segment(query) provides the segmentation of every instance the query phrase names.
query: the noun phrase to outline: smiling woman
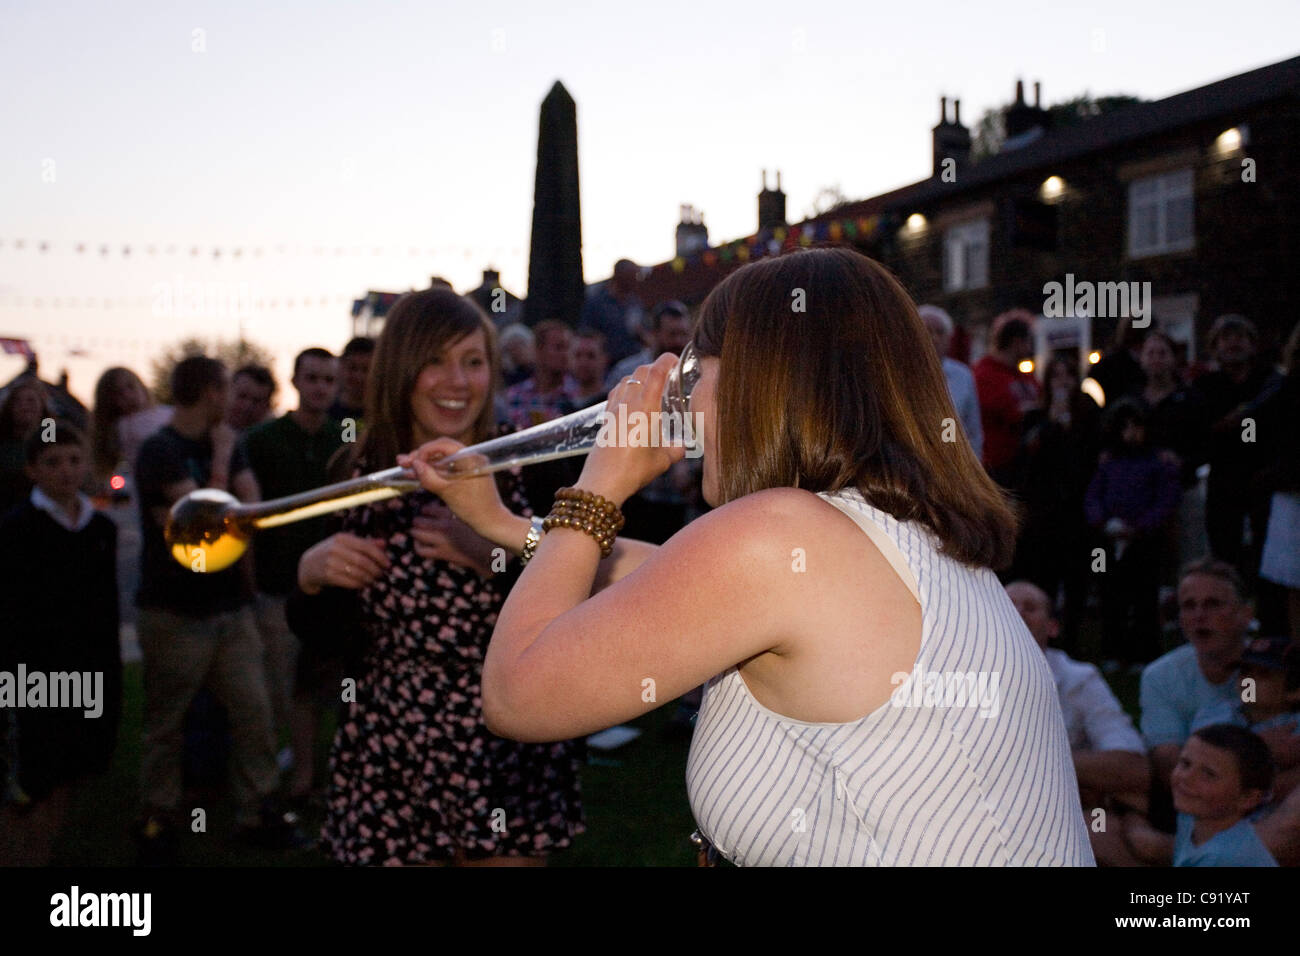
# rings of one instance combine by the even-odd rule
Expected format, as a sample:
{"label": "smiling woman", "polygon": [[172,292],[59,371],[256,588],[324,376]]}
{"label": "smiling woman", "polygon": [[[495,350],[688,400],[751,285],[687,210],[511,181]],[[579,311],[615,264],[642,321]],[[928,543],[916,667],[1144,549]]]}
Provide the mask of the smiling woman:
{"label": "smiling woman", "polygon": [[[432,493],[421,491],[347,511],[340,531],[305,553],[299,565],[299,588],[291,614],[304,639],[342,613],[358,615],[361,645],[355,698],[342,717],[331,755],[329,801],[322,839],[336,861],[352,864],[538,864],[584,830],[578,789],[579,745],[571,741],[530,745],[500,738],[486,728],[481,706],[481,675],[488,639],[515,574],[494,559],[491,544],[454,518]],[[440,437],[471,443],[505,430],[494,424],[492,399],[498,368],[494,328],[476,305],[445,287],[404,295],[392,308],[377,346],[368,381],[365,419],[369,428],[351,459],[352,474],[390,467],[398,453]],[[531,513],[517,476],[503,471],[488,481],[521,514]]]}

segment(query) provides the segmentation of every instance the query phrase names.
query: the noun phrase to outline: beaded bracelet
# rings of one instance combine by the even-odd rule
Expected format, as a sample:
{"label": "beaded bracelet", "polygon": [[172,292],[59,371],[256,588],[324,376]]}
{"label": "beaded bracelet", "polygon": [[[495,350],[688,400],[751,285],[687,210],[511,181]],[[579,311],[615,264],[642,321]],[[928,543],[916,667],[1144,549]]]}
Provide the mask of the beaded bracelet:
{"label": "beaded bracelet", "polygon": [[600,546],[602,559],[612,553],[615,537],[626,521],[617,505],[601,496],[576,488],[562,488],[557,491],[553,509],[542,524],[547,532],[556,527],[564,527],[581,531],[593,537]]}
{"label": "beaded bracelet", "polygon": [[544,528],[548,531],[555,527],[567,527],[584,532],[594,537],[602,547],[602,556],[606,557],[611,553],[614,540],[623,523],[623,516],[615,510],[616,517],[610,515],[607,511],[571,501],[557,501],[551,513],[543,523]]}
{"label": "beaded bracelet", "polygon": [[606,499],[592,493],[573,489],[560,489],[557,493],[552,512],[556,515],[586,519],[597,525],[607,525],[615,533],[623,527],[625,519],[618,507]]}

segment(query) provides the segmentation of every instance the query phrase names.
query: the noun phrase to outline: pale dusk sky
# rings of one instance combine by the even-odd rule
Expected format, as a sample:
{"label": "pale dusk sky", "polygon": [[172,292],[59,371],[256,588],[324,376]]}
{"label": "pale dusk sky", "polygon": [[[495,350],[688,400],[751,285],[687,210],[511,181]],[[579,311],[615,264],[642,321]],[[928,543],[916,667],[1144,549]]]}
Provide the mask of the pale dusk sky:
{"label": "pale dusk sky", "polygon": [[[47,380],[68,368],[74,394],[88,403],[99,371],[123,363],[146,375],[151,357],[183,336],[247,337],[275,351],[282,381],[293,353],[311,344],[339,348],[350,335],[349,303],[368,289],[422,288],[435,273],[467,292],[494,265],[510,291],[525,295],[539,102],[558,78],[577,102],[586,280],[604,279],[620,256],[650,265],[671,257],[680,204],[701,208],[713,242],[752,234],[762,169],[781,170],[790,220],[802,219],[820,189],[837,184],[849,198],[863,198],[927,176],[939,96],[961,97],[964,122],[1010,99],[1016,78],[1042,81],[1045,104],[1087,92],[1159,98],[1296,55],[1300,3],[1270,0],[1244,5],[1136,0],[1054,4],[1015,2],[914,4],[662,3],[170,2],[6,2],[0,18],[0,335],[31,339]],[[162,292],[198,282],[220,296],[210,314],[165,313]],[[0,382],[22,369],[20,357],[0,355]]]}

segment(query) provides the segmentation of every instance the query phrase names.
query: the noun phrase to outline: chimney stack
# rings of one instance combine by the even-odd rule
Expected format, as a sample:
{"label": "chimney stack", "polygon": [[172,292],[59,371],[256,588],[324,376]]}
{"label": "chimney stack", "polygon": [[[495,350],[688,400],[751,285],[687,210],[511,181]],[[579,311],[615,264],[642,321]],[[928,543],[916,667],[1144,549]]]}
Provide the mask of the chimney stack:
{"label": "chimney stack", "polygon": [[689,204],[681,204],[680,209],[680,221],[676,228],[675,240],[676,256],[684,257],[698,251],[708,248],[708,236],[702,213]]}
{"label": "chimney stack", "polygon": [[787,226],[786,217],[786,196],[781,188],[781,175],[778,169],[776,173],[776,190],[768,190],[767,183],[766,170],[763,170],[763,188],[758,197],[758,227],[759,231]]}
{"label": "chimney stack", "polygon": [[1041,82],[1035,82],[1035,102],[1032,106],[1024,101],[1024,82],[1018,79],[1016,83],[1016,101],[1005,109],[1004,122],[1006,137],[1006,144],[1012,148],[1023,143],[1011,141],[1030,133],[1036,129],[1046,132],[1050,127],[1050,113],[1041,107]]}
{"label": "chimney stack", "polygon": [[941,121],[932,131],[933,170],[931,175],[938,176],[944,171],[944,160],[953,159],[958,167],[966,165],[970,161],[971,137],[969,130],[960,123],[960,99],[954,99],[954,119],[951,123],[947,117],[948,98],[944,95],[941,99]]}

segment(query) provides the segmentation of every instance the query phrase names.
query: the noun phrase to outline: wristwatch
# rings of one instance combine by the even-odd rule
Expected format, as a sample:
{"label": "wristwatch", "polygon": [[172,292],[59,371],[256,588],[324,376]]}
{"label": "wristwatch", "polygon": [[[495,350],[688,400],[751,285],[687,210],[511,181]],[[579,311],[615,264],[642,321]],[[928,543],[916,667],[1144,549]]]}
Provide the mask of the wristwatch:
{"label": "wristwatch", "polygon": [[521,551],[521,566],[525,566],[533,556],[539,544],[544,533],[543,518],[539,516],[533,516],[530,521],[530,527],[525,539],[525,542]]}

